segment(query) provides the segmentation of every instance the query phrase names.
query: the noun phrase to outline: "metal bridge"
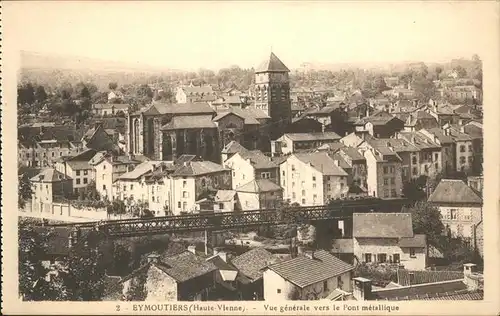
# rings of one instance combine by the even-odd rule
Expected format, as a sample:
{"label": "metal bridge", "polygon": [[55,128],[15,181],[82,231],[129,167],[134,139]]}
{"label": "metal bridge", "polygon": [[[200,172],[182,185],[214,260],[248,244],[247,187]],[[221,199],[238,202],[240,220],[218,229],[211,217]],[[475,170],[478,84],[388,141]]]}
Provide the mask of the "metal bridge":
{"label": "metal bridge", "polygon": [[228,212],[147,218],[93,222],[47,225],[51,226],[74,226],[82,228],[96,228],[110,237],[126,237],[183,232],[210,231],[223,230],[255,226],[268,225],[312,223],[322,221],[351,219],[354,212],[399,212],[406,201],[405,199],[382,200],[378,199],[365,199],[361,200],[340,201],[323,206],[303,207],[289,207],[282,209],[258,210],[238,212]]}

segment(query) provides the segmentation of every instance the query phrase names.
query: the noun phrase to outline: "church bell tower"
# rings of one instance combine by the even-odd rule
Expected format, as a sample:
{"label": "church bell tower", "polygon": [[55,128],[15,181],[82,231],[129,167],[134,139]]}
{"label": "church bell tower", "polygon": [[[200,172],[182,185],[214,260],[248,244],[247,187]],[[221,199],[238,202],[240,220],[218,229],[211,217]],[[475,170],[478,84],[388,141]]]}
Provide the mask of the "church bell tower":
{"label": "church bell tower", "polygon": [[271,118],[270,127],[270,136],[273,141],[282,135],[291,122],[292,115],[291,110],[289,70],[279,58],[272,52],[269,58],[260,65],[255,71],[255,107],[262,110],[268,114]]}

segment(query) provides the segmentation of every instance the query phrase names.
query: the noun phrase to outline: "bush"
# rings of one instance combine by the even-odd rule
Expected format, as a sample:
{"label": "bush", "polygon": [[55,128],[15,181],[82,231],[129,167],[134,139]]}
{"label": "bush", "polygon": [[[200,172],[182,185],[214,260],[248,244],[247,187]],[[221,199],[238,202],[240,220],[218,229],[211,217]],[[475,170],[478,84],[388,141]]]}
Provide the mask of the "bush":
{"label": "bush", "polygon": [[354,271],[356,277],[363,277],[371,280],[374,285],[384,286],[390,282],[397,282],[397,266],[389,264],[363,263],[356,266],[355,273]]}

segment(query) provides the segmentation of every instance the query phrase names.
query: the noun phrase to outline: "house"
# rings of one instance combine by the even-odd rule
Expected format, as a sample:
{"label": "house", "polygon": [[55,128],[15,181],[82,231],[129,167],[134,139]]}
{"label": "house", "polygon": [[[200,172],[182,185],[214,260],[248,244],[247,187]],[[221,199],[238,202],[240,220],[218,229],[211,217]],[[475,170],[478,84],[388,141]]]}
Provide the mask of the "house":
{"label": "house", "polygon": [[435,175],[439,173],[443,170],[442,159],[441,155],[442,149],[440,145],[434,141],[434,138],[427,137],[424,133],[418,132],[400,132],[397,136],[398,139],[403,139],[419,149],[419,156],[416,163],[419,163],[419,175],[431,176]]}
{"label": "house", "polygon": [[483,126],[480,122],[472,121],[460,127],[460,131],[470,136],[472,140],[473,150],[473,161],[472,172],[475,174],[482,174],[483,170],[484,170],[483,165]]}
{"label": "house", "polygon": [[275,141],[271,142],[271,152],[273,156],[278,155],[284,155],[300,151],[313,149],[317,148],[322,145],[330,143],[336,143],[340,141],[340,136],[333,132],[326,132],[322,133],[287,133],[282,136]]}
{"label": "house", "polygon": [[214,211],[237,211],[241,210],[237,196],[237,192],[234,190],[218,190],[214,198]]}
{"label": "house", "polygon": [[460,102],[473,101],[482,101],[482,93],[481,89],[480,89],[475,86],[471,85],[465,86],[455,86],[445,90],[444,94],[449,98]]}
{"label": "house", "polygon": [[237,268],[244,278],[240,280],[242,291],[242,296],[244,300],[262,300],[264,297],[263,270],[265,268],[269,265],[280,261],[279,257],[262,248],[254,248],[232,259],[231,264]]}
{"label": "house", "polygon": [[352,292],[352,279],[354,267],[323,250],[312,251],[289,260],[284,261],[269,265],[265,269],[263,274],[264,292],[264,301],[270,301],[297,300],[318,300],[327,297],[333,291],[339,289],[346,292]]}
{"label": "house", "polygon": [[304,113],[305,117],[314,119],[321,123],[323,127],[328,125],[331,124],[331,118],[333,114],[339,107],[340,106],[335,106],[331,105],[333,106],[326,106],[319,108],[311,108]]}
{"label": "house", "polygon": [[420,149],[415,146],[404,139],[386,138],[380,139],[369,137],[367,137],[365,142],[357,148],[371,149],[369,148],[384,150],[387,148],[394,151],[401,159],[401,174],[403,182],[407,182],[420,176],[420,166],[419,162],[420,154]]}
{"label": "house", "polygon": [[216,96],[215,93],[210,85],[195,86],[191,82],[190,86],[178,87],[176,93],[176,100],[178,104],[201,102],[211,102],[216,100]]}
{"label": "house", "polygon": [[95,181],[95,176],[93,167],[89,163],[90,159],[97,153],[94,149],[89,149],[81,153],[72,157],[63,157],[56,162],[54,168],[58,171],[73,179],[73,189],[75,193],[81,189],[87,187],[91,182]]}
{"label": "house", "polygon": [[254,179],[249,182],[241,185],[235,188],[240,205],[240,209],[244,211],[250,210],[269,209],[274,209],[279,206],[283,199],[283,189],[274,182],[267,179]]}
{"label": "house", "polygon": [[404,131],[414,132],[423,129],[438,128],[439,126],[437,121],[435,117],[424,111],[416,111],[409,114],[405,122]]}
{"label": "house", "polygon": [[355,124],[355,133],[368,133],[373,136],[379,138],[389,138],[394,136],[398,132],[404,129],[404,122],[398,118],[393,116],[387,112],[383,111],[379,111],[368,117],[363,118],[358,120]]}
{"label": "house", "polygon": [[483,193],[484,183],[484,178],[481,174],[481,176],[468,176],[467,181],[468,186],[472,188],[476,191],[481,193],[482,194]]}
{"label": "house", "polygon": [[330,199],[343,198],[346,196],[348,189],[347,180],[348,174],[339,165],[339,161],[334,159],[324,152],[309,153],[293,154],[280,164],[280,183],[283,188],[283,198],[290,200],[291,203],[298,203],[303,206],[325,205]]}
{"label": "house", "polygon": [[227,301],[234,300],[242,300],[243,296],[240,287],[241,281],[247,279],[238,270],[235,266],[231,264],[226,253],[215,248],[212,256],[206,259],[206,261],[214,265],[217,269],[215,281],[216,285],[217,298]]}
{"label": "house", "polygon": [[216,192],[220,189],[228,190],[232,188],[231,183],[231,170],[223,166],[210,161],[190,161],[175,164],[179,166],[168,178],[166,186],[162,192],[167,192],[168,205],[168,210],[174,215],[178,215],[184,213],[198,211],[198,207],[196,202],[204,198],[212,192]]}
{"label": "house", "polygon": [[79,153],[84,150],[84,146],[80,140],[81,136],[80,132],[73,126],[61,125],[54,125],[38,124],[40,125],[22,126],[18,127],[18,161],[24,165],[30,167],[44,168],[45,167],[52,167],[56,160],[64,156],[70,156]]}
{"label": "house", "polygon": [[131,156],[117,156],[103,152],[99,152],[88,162],[94,169],[96,188],[102,198],[106,198],[111,201],[114,195],[113,187],[113,183],[117,180],[119,176],[134,169],[136,165],[140,164],[139,157]]}
{"label": "house", "polygon": [[455,144],[456,169],[457,171],[468,172],[472,171],[474,164],[474,159],[475,155],[474,153],[473,138],[464,132],[464,128],[459,129],[453,128],[449,123],[443,126],[444,133],[449,136],[454,140]]}
{"label": "house", "polygon": [[425,270],[427,262],[427,248],[426,235],[413,234],[412,218],[410,213],[353,213],[353,231],[354,255],[359,262],[385,264],[385,263],[403,265],[406,269],[415,270]]}
{"label": "house", "polygon": [[47,227],[39,226],[37,227],[33,227],[34,232],[44,237],[46,241],[45,245],[46,245],[45,251],[39,254],[42,256],[41,263],[44,268],[49,269],[53,266],[63,262],[69,256],[71,245],[72,247],[70,237],[72,233],[73,228],[65,227]]}
{"label": "house", "polygon": [[457,162],[456,155],[456,144],[454,140],[450,135],[449,130],[444,130],[440,128],[431,128],[427,129],[423,129],[419,131],[421,133],[432,140],[437,144],[441,146],[442,169],[448,174],[456,169]]}
{"label": "house", "polygon": [[109,92],[107,97],[108,99],[108,103],[114,103],[118,100],[123,101],[124,97],[124,95],[121,91],[117,90],[113,90]]}
{"label": "house", "polygon": [[104,116],[127,115],[129,110],[130,106],[129,104],[116,104],[106,103],[104,104],[93,104],[92,107],[92,113],[98,116]]}
{"label": "house", "polygon": [[73,182],[71,178],[53,168],[45,168],[38,174],[30,179],[30,182],[32,186],[32,200],[33,204],[48,204],[54,201],[71,196],[73,192],[72,183]]}
{"label": "house", "polygon": [[453,237],[460,237],[471,246],[475,244],[473,239],[475,227],[482,221],[482,210],[483,200],[479,193],[470,188],[466,183],[461,180],[449,179],[442,179],[427,200],[437,207],[441,215],[441,221],[446,228],[446,232]]}
{"label": "house", "polygon": [[388,87],[394,87],[399,85],[399,77],[395,76],[393,77],[386,77],[385,76],[384,81]]}
{"label": "house", "polygon": [[415,97],[415,91],[411,89],[402,87],[395,87],[391,90],[384,91],[381,93],[385,96],[403,99],[410,99],[414,97]]}
{"label": "house", "polygon": [[439,126],[442,126],[446,124],[453,124],[457,123],[459,119],[459,115],[455,113],[453,109],[447,104],[439,104],[435,101],[433,104],[429,104],[424,110],[435,118],[438,122]]}
{"label": "house", "polygon": [[89,128],[82,137],[81,141],[84,147],[87,148],[93,149],[97,151],[110,151],[114,150],[117,151],[119,150],[118,145],[114,140],[112,136],[107,133],[102,123],[94,123],[94,125]]}
{"label": "house", "polygon": [[363,154],[366,160],[367,168],[367,187],[369,195],[386,199],[389,198],[398,198],[401,196],[402,188],[402,160],[399,156],[393,149],[386,147],[381,147],[368,150],[364,150]]}
{"label": "house", "polygon": [[343,144],[348,147],[352,147],[355,148],[362,144],[364,142],[364,138],[363,138],[359,136],[355,134],[357,133],[351,133],[341,138],[340,141]]}
{"label": "house", "polygon": [[113,199],[124,200],[130,199],[132,201],[136,201],[149,202],[149,192],[147,184],[145,180],[146,175],[153,172],[155,168],[163,163],[162,161],[145,161],[135,166],[132,170],[131,170],[118,176],[113,184]]}
{"label": "house", "polygon": [[279,183],[278,165],[272,161],[270,157],[265,156],[262,152],[256,150],[254,151],[242,151],[235,154],[224,162],[224,166],[232,170],[232,188],[234,189],[255,179],[268,179],[275,183]]}
{"label": "house", "polygon": [[377,289],[372,287],[372,282],[368,279],[360,277],[354,278],[353,295],[354,299],[360,301],[370,301],[374,300],[385,301],[395,301],[436,300],[457,301],[484,300],[484,278],[483,274],[475,272],[476,264],[465,263],[462,275],[447,271],[437,273],[434,271],[416,271],[398,270],[398,284],[389,287]]}
{"label": "house", "polygon": [[316,120],[314,119],[302,116],[300,117],[296,117],[292,119],[292,122],[287,131],[290,133],[319,133],[323,132],[324,126]]}
{"label": "house", "polygon": [[344,160],[350,167],[351,171],[349,175],[348,182],[349,186],[353,185],[359,186],[363,188],[367,188],[367,173],[366,158],[362,155],[358,149],[351,147],[342,147],[337,152]]}
{"label": "house", "polygon": [[223,164],[230,158],[235,154],[241,152],[245,152],[248,150],[236,141],[233,140],[224,146],[221,152],[221,159]]}
{"label": "house", "polygon": [[135,270],[130,274],[120,279],[119,282],[109,289],[105,296],[109,297],[115,292],[121,290],[122,297],[127,297],[131,285],[137,283],[138,278],[145,278],[144,291],[146,294],[145,301],[154,301],[158,302],[173,301],[203,301],[210,300],[214,294],[216,275],[218,271],[217,267],[211,262],[187,250],[178,254],[166,257],[155,254],[149,254],[147,263]]}

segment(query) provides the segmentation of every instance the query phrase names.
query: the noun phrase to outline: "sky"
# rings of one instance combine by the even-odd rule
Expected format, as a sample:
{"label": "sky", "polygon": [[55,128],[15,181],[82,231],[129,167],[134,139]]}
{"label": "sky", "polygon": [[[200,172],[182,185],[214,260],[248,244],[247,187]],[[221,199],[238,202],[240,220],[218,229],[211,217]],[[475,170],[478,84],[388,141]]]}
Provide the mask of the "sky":
{"label": "sky", "polygon": [[403,3],[366,1],[354,2],[257,2],[158,2],[89,2],[3,2],[4,31],[8,34],[15,34],[16,49],[35,52],[71,56],[79,56],[177,69],[193,70],[201,67],[215,69],[236,64],[245,68],[255,66],[268,56],[271,50],[290,68],[297,68],[304,62],[329,64],[340,63],[377,63],[411,61],[435,62],[461,57],[469,58],[488,49],[488,30],[498,26],[498,11],[493,2],[436,2],[430,3],[403,1]]}

